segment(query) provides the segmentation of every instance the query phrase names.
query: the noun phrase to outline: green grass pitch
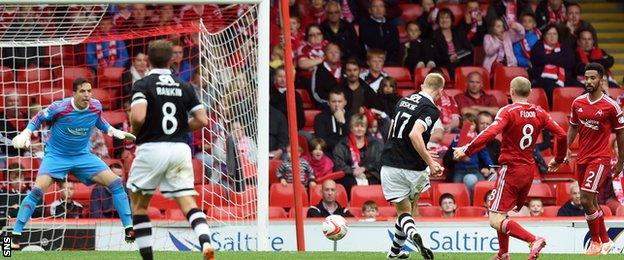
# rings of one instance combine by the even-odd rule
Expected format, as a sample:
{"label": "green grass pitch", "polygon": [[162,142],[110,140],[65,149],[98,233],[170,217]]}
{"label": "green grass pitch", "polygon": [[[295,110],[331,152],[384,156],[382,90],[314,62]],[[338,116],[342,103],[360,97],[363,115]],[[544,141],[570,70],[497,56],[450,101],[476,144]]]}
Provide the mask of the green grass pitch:
{"label": "green grass pitch", "polygon": [[[217,252],[216,260],[235,259],[283,260],[316,259],[323,260],[327,259],[346,260],[351,260],[386,259],[385,253],[357,252],[306,252],[302,253],[294,252]],[[64,251],[60,252],[13,252],[12,259],[44,260],[69,259],[75,260],[90,259],[112,259],[116,260],[129,259],[140,259],[139,252],[123,252],[113,251],[109,252],[99,251]],[[480,260],[489,259],[493,254],[485,253],[435,253],[435,259]],[[173,259],[177,260],[190,259],[201,259],[201,255],[197,252],[155,252],[155,259]],[[578,254],[542,254],[540,258],[544,260],[555,259],[567,260],[578,259],[588,259],[584,255]],[[614,255],[603,256],[599,259],[624,259],[623,255]],[[526,259],[527,254],[512,254],[512,259]],[[423,259],[418,255],[413,253],[411,259]]]}

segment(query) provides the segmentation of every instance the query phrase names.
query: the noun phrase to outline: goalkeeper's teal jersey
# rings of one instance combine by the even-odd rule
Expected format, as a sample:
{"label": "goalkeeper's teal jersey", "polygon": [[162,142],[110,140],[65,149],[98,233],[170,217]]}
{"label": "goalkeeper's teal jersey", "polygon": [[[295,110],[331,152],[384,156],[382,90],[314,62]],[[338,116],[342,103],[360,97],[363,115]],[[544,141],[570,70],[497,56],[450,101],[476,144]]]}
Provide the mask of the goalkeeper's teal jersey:
{"label": "goalkeeper's teal jersey", "polygon": [[45,144],[45,153],[64,155],[76,155],[90,153],[89,139],[93,130],[94,126],[107,133],[111,125],[102,117],[102,106],[100,102],[92,97],[87,108],[81,110],[74,106],[72,96],[53,103],[45,109],[39,112],[29,123],[27,127],[32,132],[36,131],[46,121],[50,126],[50,133],[48,141]]}

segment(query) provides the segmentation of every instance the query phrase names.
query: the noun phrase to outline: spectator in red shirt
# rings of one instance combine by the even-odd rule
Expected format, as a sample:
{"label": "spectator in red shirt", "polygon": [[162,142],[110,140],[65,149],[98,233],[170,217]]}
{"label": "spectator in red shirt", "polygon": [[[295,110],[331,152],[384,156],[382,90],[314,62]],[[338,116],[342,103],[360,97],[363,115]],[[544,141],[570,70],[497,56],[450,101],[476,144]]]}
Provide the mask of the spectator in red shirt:
{"label": "spectator in red shirt", "polygon": [[477,72],[471,72],[467,77],[468,79],[465,93],[455,96],[455,100],[462,115],[465,114],[469,114],[476,115],[483,111],[489,112],[491,114],[496,114],[499,108],[495,97],[486,93],[483,89],[483,78],[481,74]]}

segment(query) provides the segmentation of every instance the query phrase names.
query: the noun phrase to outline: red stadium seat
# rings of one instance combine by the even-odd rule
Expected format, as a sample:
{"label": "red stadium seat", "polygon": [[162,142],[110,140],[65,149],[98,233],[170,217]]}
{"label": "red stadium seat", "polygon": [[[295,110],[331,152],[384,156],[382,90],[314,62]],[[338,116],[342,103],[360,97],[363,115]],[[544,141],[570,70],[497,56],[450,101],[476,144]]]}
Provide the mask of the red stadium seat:
{"label": "red stadium seat", "polygon": [[383,218],[387,218],[396,217],[397,215],[396,208],[393,206],[380,206],[379,208],[378,206],[379,213],[379,217]]}
{"label": "red stadium seat", "polygon": [[22,170],[23,168],[22,175],[25,181],[34,181],[40,166],[40,162],[38,158],[32,157],[8,157],[6,163],[7,167],[11,165],[12,164],[17,163],[21,166]]}
{"label": "red stadium seat", "polygon": [[407,22],[411,21],[415,21],[417,18],[421,16],[423,12],[422,7],[418,4],[401,3],[400,2],[399,7],[402,11],[401,19]]}
{"label": "red stadium seat", "polygon": [[354,217],[359,218],[363,218],[362,212],[362,208],[360,207],[348,207],[349,211]]}
{"label": "red stadium seat", "polygon": [[276,174],[277,170],[281,164],[282,160],[272,159],[270,160],[269,161],[269,182],[270,184],[274,183],[278,183],[280,182]]}
{"label": "red stadium seat", "polygon": [[5,89],[7,90],[13,88],[14,84],[14,80],[13,69],[12,69],[8,67],[0,66],[0,93],[4,93]]}
{"label": "red stadium seat", "polygon": [[101,102],[104,111],[105,110],[112,110],[114,105],[117,101],[118,99],[118,95],[116,94],[117,90],[111,89],[94,88],[92,89],[93,97]]}
{"label": "red stadium seat", "polygon": [[169,209],[165,211],[165,219],[170,220],[182,221],[187,220],[187,219],[183,212],[179,209]]}
{"label": "red stadium seat", "polygon": [[195,189],[198,193],[197,199],[199,203],[198,205],[204,204],[205,208],[214,206],[218,207],[222,206],[226,206],[230,204],[228,200],[228,192],[221,185],[217,184],[206,184],[202,185],[195,185]]}
{"label": "red stadium seat", "polygon": [[526,69],[522,67],[513,67],[497,66],[494,71],[493,89],[503,90],[501,91],[508,93],[511,80],[518,76],[522,76],[529,79]]}
{"label": "red stadium seat", "polygon": [[[413,77],[416,89],[420,89],[420,87],[424,81],[425,78],[431,69],[429,68],[424,67],[422,68],[415,68],[414,73],[414,77]],[[447,69],[442,67],[441,69],[443,73],[443,76],[445,80],[447,86],[449,86],[451,82],[452,83]]]}
{"label": "red stadium seat", "polygon": [[343,178],[345,174],[344,173],[343,171],[336,171],[338,172],[334,172],[328,173],[319,178],[316,179],[317,184],[321,184],[326,180],[330,180],[328,179],[335,180],[335,181]]}
{"label": "red stadium seat", "polygon": [[196,159],[192,159],[192,164],[194,176],[194,184],[203,184],[206,177],[204,175],[204,165],[202,160]]}
{"label": "red stadium seat", "polygon": [[624,216],[624,206],[620,206],[617,210],[616,215],[617,216]]}
{"label": "red stadium seat", "polygon": [[[341,207],[346,207],[348,204],[348,199],[346,190],[343,185],[340,184],[336,184],[336,199],[337,203],[339,203]],[[309,193],[310,191],[310,202],[313,206],[317,204],[321,201],[322,197],[322,186],[320,182],[319,184],[315,186],[310,188]]]}
{"label": "red stadium seat", "polygon": [[485,92],[495,97],[499,106],[500,108],[509,104],[509,99],[508,92],[504,92],[500,90],[489,90]]}
{"label": "red stadium seat", "polygon": [[552,119],[560,125],[563,129],[566,133],[569,126],[569,114],[567,114],[563,112],[555,111],[553,111],[549,113]]}
{"label": "red stadium seat", "polygon": [[483,63],[485,57],[485,54],[484,47],[482,46],[475,46],[473,49],[473,64],[478,65],[484,64]]}
{"label": "red stadium seat", "polygon": [[98,70],[98,81],[97,88],[120,88],[122,84],[121,77],[124,71],[124,68],[114,67],[105,67]]}
{"label": "red stadium seat", "polygon": [[483,206],[484,204],[484,198],[487,193],[495,188],[496,182],[494,181],[480,181],[475,184],[474,188],[473,197],[473,206]]}
{"label": "red stadium seat", "polygon": [[[571,157],[569,164],[561,164],[556,172],[550,172],[543,176],[544,181],[573,181],[576,179],[575,168],[576,161],[576,157]],[[552,158],[551,156],[544,157],[545,162],[549,162]]]}
{"label": "red stadium seat", "polygon": [[284,208],[278,207],[271,207],[273,206],[269,207],[269,219],[283,219],[288,217],[288,215]]}
{"label": "red stadium seat", "polygon": [[432,196],[432,188],[428,188],[425,192],[422,192],[418,200],[418,205],[421,206],[431,206],[433,205]]}
{"label": "red stadium seat", "polygon": [[300,156],[306,155],[310,153],[309,149],[309,145],[307,140],[306,137],[300,134],[298,134],[298,144],[302,149],[302,153],[301,151]]}
{"label": "red stadium seat", "polygon": [[410,72],[407,68],[401,67],[386,67],[382,69],[385,72],[391,77],[393,77],[397,82],[397,87],[400,88],[414,89],[414,84],[411,78]]}
{"label": "red stadium seat", "polygon": [[299,89],[294,89],[300,94],[303,104],[303,108],[307,110],[308,109],[313,109],[315,108],[315,104],[307,90],[297,88]]}
{"label": "red stadium seat", "polygon": [[85,206],[88,206],[90,203],[92,188],[81,183],[74,183],[74,192],[72,198],[74,200],[80,203]]}
{"label": "red stadium seat", "polygon": [[369,185],[365,186],[353,186],[351,190],[351,207],[361,207],[365,202],[370,200],[376,202],[378,206],[390,206],[390,202],[386,201],[383,195],[381,185]]}
{"label": "red stadium seat", "polygon": [[438,206],[431,206],[429,207],[420,207],[418,208],[419,212],[422,217],[438,217],[438,218],[442,216],[442,211],[440,207]]}
{"label": "red stadium seat", "polygon": [[584,92],[583,88],[577,87],[565,87],[563,88],[555,88],[553,92],[553,98],[552,111],[558,111],[563,112],[569,114],[571,107],[573,101]]}
{"label": "red stadium seat", "polygon": [[459,4],[441,3],[437,6],[441,9],[446,8],[450,9],[453,14],[453,25],[456,26],[464,19],[465,5]]}
{"label": "red stadium seat", "polygon": [[527,197],[532,198],[551,199],[555,197],[549,185],[548,185],[544,183],[534,183],[531,187]]}
{"label": "red stadium seat", "polygon": [[556,205],[561,205],[565,204],[569,199],[570,201],[570,187],[572,186],[573,182],[559,182],[557,183],[556,184],[556,195],[555,193],[556,201]]}
{"label": "red stadium seat", "polygon": [[161,191],[156,191],[153,195],[149,204],[160,209],[166,210],[169,209],[177,209],[178,207],[177,203],[175,200],[166,198],[159,192]]}
{"label": "red stadium seat", "polygon": [[[274,183],[270,185],[269,200],[269,206],[276,206],[286,208],[290,208],[294,207],[294,191],[292,183],[285,186],[279,183]],[[301,196],[303,206],[308,206],[308,197],[307,193],[304,188]]]}
{"label": "red stadium seat", "polygon": [[490,88],[489,74],[486,69],[482,67],[474,66],[465,66],[463,67],[457,67],[455,70],[455,76],[454,85],[456,89],[465,90],[467,86],[468,80],[468,75],[473,72],[477,72],[481,74],[483,83],[483,90],[489,90]]}
{"label": "red stadium seat", "polygon": [[151,206],[149,207],[148,208],[148,215],[150,219],[162,219],[163,217],[161,211],[156,207]]}
{"label": "red stadium seat", "polygon": [[397,95],[399,95],[401,97],[405,97],[410,95],[416,92],[416,90],[412,89],[397,89]]}
{"label": "red stadium seat", "polygon": [[207,216],[210,218],[217,220],[240,220],[245,219],[245,212],[242,208],[234,206],[226,206],[224,207],[212,207],[207,210]]}
{"label": "red stadium seat", "polygon": [[[231,190],[229,192],[229,198],[232,206],[237,206],[249,210],[255,208],[255,202],[257,198],[257,192],[255,188],[249,188],[245,190],[238,192]],[[305,198],[304,205],[307,205],[307,194],[304,189]],[[291,199],[293,197],[291,194]]]}
{"label": "red stadium seat", "polygon": [[53,79],[52,72],[49,68],[38,68],[37,67],[33,68],[21,69],[17,71],[17,75],[16,84],[17,88],[25,89],[28,88],[48,88],[52,86]]}
{"label": "red stadium seat", "polygon": [[434,206],[439,206],[439,200],[442,195],[446,193],[449,193],[454,196],[455,201],[457,206],[460,207],[466,206],[470,206],[468,191],[464,183],[439,183],[434,189],[434,195],[433,200]]}
{"label": "red stadium seat", "polygon": [[304,110],[305,118],[305,125],[303,129],[303,130],[314,133],[314,122],[316,115],[317,115],[323,111],[319,110]]}
{"label": "red stadium seat", "polygon": [[544,206],[543,208],[543,212],[542,217],[556,217],[558,213],[560,206]]}
{"label": "red stadium seat", "polygon": [[102,115],[103,115],[104,119],[109,122],[112,126],[114,126],[128,122],[128,120],[125,112],[121,111],[104,111]]}
{"label": "red stadium seat", "polygon": [[544,110],[549,111],[549,107],[547,97],[545,92],[544,89],[540,88],[532,88],[528,98],[528,102],[534,104],[538,105],[544,109]]}
{"label": "red stadium seat", "polygon": [[[291,208],[288,212],[288,217],[294,219],[296,214],[294,208]],[[309,207],[305,206],[307,207],[302,207],[302,211],[303,219],[306,219],[307,214]]]}
{"label": "red stadium seat", "polygon": [[444,93],[449,96],[453,98],[456,96],[464,93],[464,90],[457,89],[453,88],[448,88],[450,89],[443,89]]}
{"label": "red stadium seat", "polygon": [[467,206],[465,207],[460,207],[456,209],[455,216],[458,217],[486,217],[487,209],[484,207],[474,206]]}
{"label": "red stadium seat", "polygon": [[72,90],[72,85],[74,80],[78,78],[84,78],[88,80],[92,84],[94,89],[96,86],[94,80],[94,75],[92,71],[88,68],[84,67],[64,67],[62,74],[61,74],[59,70],[55,70],[55,75],[60,78],[61,75],[63,75],[64,84],[63,88],[70,91]]}

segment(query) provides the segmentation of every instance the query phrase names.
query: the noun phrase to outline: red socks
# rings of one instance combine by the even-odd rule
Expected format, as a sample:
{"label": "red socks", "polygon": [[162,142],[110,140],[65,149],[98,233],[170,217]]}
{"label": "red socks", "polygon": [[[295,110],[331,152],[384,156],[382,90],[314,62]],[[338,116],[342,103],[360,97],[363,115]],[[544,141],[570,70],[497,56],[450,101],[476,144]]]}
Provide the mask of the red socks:
{"label": "red socks", "polygon": [[604,220],[604,213],[601,209],[600,212],[600,217],[598,218],[599,224],[599,235],[602,242],[604,243],[608,242],[610,238],[609,238]]}
{"label": "red socks", "polygon": [[534,242],[537,238],[532,234],[526,230],[520,225],[516,222],[507,218],[501,223],[501,229],[504,233],[508,234],[513,237],[524,241],[530,243]]}
{"label": "red socks", "polygon": [[[590,214],[585,215],[588,225],[590,231],[592,243],[593,242],[601,243],[601,224],[600,219],[601,213],[598,209],[596,211]],[[604,223],[603,221],[602,228],[603,230],[604,228]],[[606,229],[604,233],[606,234]]]}
{"label": "red socks", "polygon": [[498,255],[501,256],[506,253],[508,253],[509,243],[509,235],[506,234],[501,232],[502,231],[497,231],[497,234],[499,242],[499,248]]}

